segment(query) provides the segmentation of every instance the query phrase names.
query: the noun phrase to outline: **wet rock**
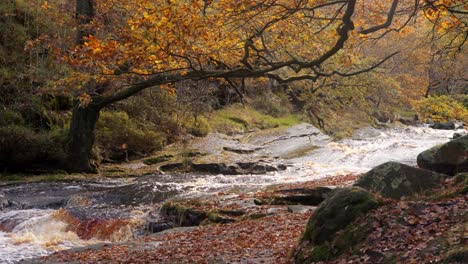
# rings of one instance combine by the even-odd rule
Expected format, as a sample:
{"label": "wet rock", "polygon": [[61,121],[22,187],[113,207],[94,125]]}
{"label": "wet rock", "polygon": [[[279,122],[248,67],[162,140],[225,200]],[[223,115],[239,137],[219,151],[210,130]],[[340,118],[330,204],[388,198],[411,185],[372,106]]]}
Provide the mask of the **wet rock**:
{"label": "wet rock", "polygon": [[430,126],[430,127],[434,129],[447,130],[455,130],[456,126],[454,122],[447,122],[443,123],[439,122],[435,122],[434,124]]}
{"label": "wet rock", "polygon": [[310,124],[302,123],[281,131],[279,130],[261,132],[251,135],[246,136],[243,140],[251,144],[261,146],[265,149],[261,151],[271,157],[275,157],[290,158],[291,156],[295,157],[297,152],[301,152],[305,149],[317,148],[326,144],[330,138],[312,125]]}
{"label": "wet rock", "polygon": [[455,139],[468,135],[468,133],[466,132],[457,132],[453,134],[452,139]]}
{"label": "wet rock", "polygon": [[71,196],[83,190],[68,188],[64,188],[68,183],[32,183],[30,184],[14,185],[3,187],[3,199],[0,195],[0,200],[3,200],[4,206],[13,209],[29,209],[33,208],[44,209],[56,209],[65,206]]}
{"label": "wet rock", "polygon": [[436,146],[419,154],[417,158],[417,163],[419,167],[425,169],[449,175],[454,175],[460,172],[468,172],[468,135],[465,135],[442,145]]}
{"label": "wet rock", "polygon": [[287,204],[292,205],[290,204],[311,205],[319,205],[323,201],[324,201],[327,196],[333,189],[326,187],[317,187],[315,188],[304,188],[290,189],[277,191],[278,195],[274,196],[270,204]]}
{"label": "wet rock", "polygon": [[280,171],[288,169],[287,168],[287,166],[283,164],[279,164],[278,166],[277,164],[277,169]]}
{"label": "wet rock", "polygon": [[183,170],[188,165],[181,162],[177,162],[175,163],[171,163],[160,166],[160,170],[165,172],[172,171],[176,171]]}
{"label": "wet rock", "polygon": [[245,144],[234,147],[223,147],[224,150],[240,154],[250,154],[262,149],[263,149],[263,147],[250,145],[243,145]]}
{"label": "wet rock", "polygon": [[173,227],[171,224],[167,223],[163,223],[149,222],[148,225],[148,231],[151,233],[158,233],[168,229],[174,228]]}
{"label": "wet rock", "polygon": [[203,172],[215,174],[237,174],[236,168],[232,166],[227,166],[226,164],[222,163],[193,163],[192,166],[193,171],[198,172]]}
{"label": "wet rock", "polygon": [[[330,195],[317,209],[309,220],[299,245],[294,254],[295,263],[310,263],[332,259],[344,252],[347,248],[355,245],[366,236],[361,235],[366,231],[357,231],[352,225],[353,221],[360,216],[364,215],[369,211],[378,207],[379,203],[377,199],[369,192],[359,187],[345,188],[335,189]],[[344,230],[347,235],[337,235]],[[351,230],[354,232],[347,232]]]}
{"label": "wet rock", "polygon": [[403,197],[408,197],[428,192],[433,188],[438,186],[444,177],[443,175],[430,171],[412,167],[404,164],[393,162],[387,162],[376,167],[360,177],[355,185],[371,191],[376,192],[385,197],[395,199],[400,199]]}
{"label": "wet rock", "polygon": [[3,193],[0,193],[0,211],[3,210],[11,205],[9,200],[5,197]]}
{"label": "wet rock", "polygon": [[271,165],[267,164],[257,164],[252,167],[251,172],[253,174],[263,174],[269,172],[277,171],[277,168]]}
{"label": "wet rock", "polygon": [[398,120],[401,123],[408,126],[423,126],[424,124],[423,122],[419,121],[417,116],[413,117],[415,118],[411,118],[399,117]]}
{"label": "wet rock", "polygon": [[177,226],[181,227],[186,226],[197,226],[201,224],[208,216],[208,212],[198,211],[180,204],[170,202],[166,202],[161,208],[160,212],[162,216],[166,218],[170,222]]}
{"label": "wet rock", "polygon": [[464,122],[462,121],[456,121],[454,123],[455,125],[455,129],[462,129],[464,126]]}

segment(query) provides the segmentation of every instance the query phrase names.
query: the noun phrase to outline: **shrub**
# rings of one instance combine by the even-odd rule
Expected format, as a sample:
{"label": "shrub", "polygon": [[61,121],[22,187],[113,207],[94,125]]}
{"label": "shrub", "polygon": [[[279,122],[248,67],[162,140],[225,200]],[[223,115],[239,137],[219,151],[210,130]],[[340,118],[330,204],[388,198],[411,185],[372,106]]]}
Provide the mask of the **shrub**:
{"label": "shrub", "polygon": [[55,130],[47,132],[36,132],[26,127],[14,125],[8,126],[0,127],[0,167],[15,171],[33,169],[59,168],[63,165],[66,158],[65,146],[66,134],[65,130]]}
{"label": "shrub", "polygon": [[424,120],[431,118],[434,121],[449,121],[454,119],[463,121],[468,123],[468,110],[463,104],[448,96],[444,95],[445,96],[429,97],[417,102],[416,106],[419,116]]}
{"label": "shrub", "polygon": [[0,127],[7,126],[16,125],[20,125],[18,126],[24,125],[24,120],[21,114],[17,112],[5,109],[6,110],[0,110]]}
{"label": "shrub", "polygon": [[262,113],[266,115],[269,115],[274,117],[278,117],[287,115],[292,112],[292,108],[290,104],[286,94],[275,94],[271,92],[266,92],[256,96],[252,98],[251,104],[253,108]]}
{"label": "shrub", "polygon": [[101,113],[97,126],[96,137],[96,142],[100,149],[105,159],[121,159],[123,155],[122,145],[126,144],[127,151],[131,154],[145,154],[159,149],[165,144],[165,135],[159,132],[157,132],[155,127],[146,127],[143,125],[132,122],[126,112],[107,112],[105,111]]}
{"label": "shrub", "polygon": [[211,129],[209,124],[206,118],[199,116],[196,120],[192,118],[192,119],[188,121],[185,125],[187,132],[195,136],[200,137],[206,136],[210,131]]}

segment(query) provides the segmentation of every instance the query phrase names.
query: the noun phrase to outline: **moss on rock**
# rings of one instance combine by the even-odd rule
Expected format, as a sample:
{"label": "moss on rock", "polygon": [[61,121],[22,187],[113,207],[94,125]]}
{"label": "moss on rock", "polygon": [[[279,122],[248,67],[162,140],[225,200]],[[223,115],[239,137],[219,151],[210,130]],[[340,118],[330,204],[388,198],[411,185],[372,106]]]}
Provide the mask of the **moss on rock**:
{"label": "moss on rock", "polygon": [[421,169],[412,167],[404,164],[393,162],[387,162],[374,168],[359,178],[355,185],[380,194],[384,197],[398,199],[424,193],[439,185],[444,177],[444,175]]}
{"label": "moss on rock", "polygon": [[361,226],[357,227],[352,224],[355,219],[371,210],[379,206],[379,201],[369,192],[359,187],[354,187],[350,188],[343,188],[334,190],[326,200],[322,203],[309,220],[299,246],[295,255],[295,263],[309,263],[317,261],[329,260],[336,257],[350,248],[366,237],[367,229]]}
{"label": "moss on rock", "polygon": [[177,226],[195,226],[199,225],[208,217],[208,213],[201,211],[197,211],[184,205],[172,202],[166,202],[161,208],[160,213],[165,217],[171,222],[172,222]]}

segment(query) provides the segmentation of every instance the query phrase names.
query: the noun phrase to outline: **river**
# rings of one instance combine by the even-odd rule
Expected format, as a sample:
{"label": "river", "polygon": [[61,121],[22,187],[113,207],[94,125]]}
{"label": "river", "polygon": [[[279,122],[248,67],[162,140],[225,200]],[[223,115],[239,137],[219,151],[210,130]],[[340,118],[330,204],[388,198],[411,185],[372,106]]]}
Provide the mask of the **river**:
{"label": "river", "polygon": [[[5,209],[0,213],[0,263],[14,263],[22,259],[46,255],[56,251],[106,241],[124,241],[135,237],[137,232],[132,228],[145,219],[152,204],[161,202],[170,197],[203,195],[227,189],[238,188],[245,190],[255,189],[274,184],[308,181],[329,176],[364,172],[379,164],[389,161],[396,161],[412,165],[416,165],[416,156],[421,152],[431,147],[449,141],[455,131],[436,130],[425,127],[406,127],[380,130],[365,129],[357,133],[354,138],[337,141],[323,140],[319,148],[310,151],[301,156],[287,160],[288,170],[259,175],[199,175],[187,174],[148,176],[141,179],[125,179],[94,182],[66,183],[43,183],[20,185],[12,185],[0,187],[0,194],[16,193],[21,201],[37,205],[23,208]],[[89,222],[86,227],[93,230],[86,230],[71,227],[75,221],[59,209],[64,206],[60,199],[65,196],[69,197],[76,193],[86,193],[95,204],[87,208],[86,199],[67,201],[67,206],[74,204],[76,208],[82,206],[100,216],[111,216],[114,212],[133,221],[118,224]],[[99,203],[99,196],[125,192],[132,189],[134,185],[139,189],[124,198],[119,196]],[[40,199],[44,199],[45,203],[51,205],[51,199],[57,199],[56,206],[38,206]],[[105,227],[108,233],[106,237],[93,229],[97,226]],[[138,198],[128,199],[133,196]]]}

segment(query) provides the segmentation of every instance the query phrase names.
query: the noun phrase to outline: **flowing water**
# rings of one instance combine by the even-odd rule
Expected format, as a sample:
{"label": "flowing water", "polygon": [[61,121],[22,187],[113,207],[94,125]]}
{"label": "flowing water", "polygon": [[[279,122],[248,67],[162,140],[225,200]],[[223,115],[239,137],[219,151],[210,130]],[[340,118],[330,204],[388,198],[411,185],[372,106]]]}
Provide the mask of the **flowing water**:
{"label": "flowing water", "polygon": [[[76,199],[72,202],[103,215],[107,210],[110,215],[116,211],[125,211],[127,219],[141,219],[145,217],[144,209],[149,207],[151,203],[160,202],[172,196],[192,196],[210,193],[228,189],[237,188],[244,190],[254,190],[271,184],[307,181],[334,175],[365,172],[375,166],[388,161],[397,161],[412,165],[416,165],[416,156],[421,152],[431,147],[448,141],[455,131],[435,130],[424,127],[409,127],[383,130],[366,129],[360,132],[355,138],[338,141],[324,140],[320,143],[320,147],[293,159],[287,161],[291,166],[285,171],[261,175],[196,175],[192,174],[147,176],[140,179],[123,179],[118,182],[80,183],[64,183],[52,186],[57,190],[54,194],[54,198],[82,192],[106,194],[131,192],[129,197],[138,197],[141,201],[145,201],[146,205],[139,205],[137,200],[125,199],[121,197],[114,197],[99,204],[89,207],[85,206],[88,200],[97,201],[100,196],[93,196],[89,199]],[[56,251],[106,241],[124,241],[133,237],[132,223],[127,221],[113,222],[101,222],[91,221],[83,225],[59,209],[44,209],[31,208],[22,210],[0,210],[0,263],[13,263],[22,259],[46,255]],[[43,195],[49,199],[47,193],[51,186],[30,185],[26,186],[1,187],[0,191],[24,193],[22,199],[37,199]],[[106,229],[107,235],[103,234],[102,229]],[[58,208],[66,205],[57,205]],[[101,231],[96,231],[98,226]]]}

